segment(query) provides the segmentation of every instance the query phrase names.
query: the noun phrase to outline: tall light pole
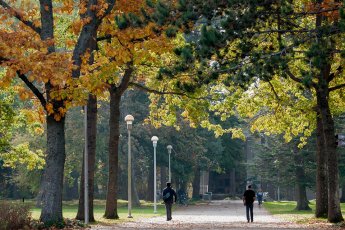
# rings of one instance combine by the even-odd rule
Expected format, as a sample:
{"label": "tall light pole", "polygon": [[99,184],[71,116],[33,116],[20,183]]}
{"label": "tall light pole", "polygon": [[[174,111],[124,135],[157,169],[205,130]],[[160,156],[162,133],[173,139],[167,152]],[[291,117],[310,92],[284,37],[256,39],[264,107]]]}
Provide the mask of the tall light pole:
{"label": "tall light pole", "polygon": [[85,105],[84,108],[84,114],[85,112],[84,119],[84,136],[85,140],[84,147],[84,223],[87,224],[89,223],[89,201],[88,186],[89,188],[88,181],[88,144],[87,125],[87,105]]}
{"label": "tall light pole", "polygon": [[132,218],[131,213],[132,203],[131,184],[131,172],[132,174],[131,165],[131,137],[130,133],[132,129],[132,122],[134,121],[134,117],[131,115],[127,115],[125,118],[126,124],[127,122],[128,138],[128,218]]}
{"label": "tall light pole", "polygon": [[157,194],[156,189],[156,151],[157,143],[159,139],[157,136],[153,136],[151,139],[152,143],[153,141],[154,153],[154,213],[157,213],[157,207],[156,203],[157,199],[156,199]]}
{"label": "tall light pole", "polygon": [[171,154],[172,146],[170,145],[167,146],[169,157],[169,182],[171,182],[171,162],[170,164],[171,160],[170,162],[171,156]]}

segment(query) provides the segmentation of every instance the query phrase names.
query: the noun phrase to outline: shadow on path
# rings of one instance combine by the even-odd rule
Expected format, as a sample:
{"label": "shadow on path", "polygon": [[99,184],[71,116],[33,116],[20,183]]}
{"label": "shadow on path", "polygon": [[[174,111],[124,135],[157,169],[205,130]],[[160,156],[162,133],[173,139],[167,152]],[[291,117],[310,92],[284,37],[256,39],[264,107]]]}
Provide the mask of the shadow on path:
{"label": "shadow on path", "polygon": [[271,215],[263,208],[259,208],[257,204],[254,205],[254,223],[247,223],[245,215],[245,208],[242,203],[242,201],[220,200],[222,201],[213,201],[208,204],[194,205],[186,207],[178,207],[173,213],[171,221],[166,221],[166,217],[162,216],[145,219],[140,219],[136,221],[123,223],[113,226],[98,226],[94,229],[175,229],[259,229],[257,230],[266,229],[319,229],[316,227],[304,226],[284,221]]}

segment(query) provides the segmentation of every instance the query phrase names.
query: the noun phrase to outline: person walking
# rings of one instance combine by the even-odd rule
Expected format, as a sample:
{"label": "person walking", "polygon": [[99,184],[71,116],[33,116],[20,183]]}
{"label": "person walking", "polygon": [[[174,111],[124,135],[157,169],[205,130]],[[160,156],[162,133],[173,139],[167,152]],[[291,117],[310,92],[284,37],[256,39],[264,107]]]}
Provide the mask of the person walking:
{"label": "person walking", "polygon": [[246,213],[247,221],[249,224],[249,221],[253,222],[253,204],[255,200],[255,192],[252,190],[251,185],[248,185],[248,189],[244,192],[243,197],[243,202],[246,207]]}
{"label": "person walking", "polygon": [[166,209],[167,221],[170,221],[172,218],[172,205],[174,201],[174,196],[175,198],[175,204],[177,200],[177,196],[175,191],[171,187],[171,183],[169,182],[166,183],[167,187],[163,190],[163,200],[165,204]]}
{"label": "person walking", "polygon": [[261,189],[260,188],[256,195],[257,197],[259,207],[261,207],[262,202],[263,198],[263,193]]}

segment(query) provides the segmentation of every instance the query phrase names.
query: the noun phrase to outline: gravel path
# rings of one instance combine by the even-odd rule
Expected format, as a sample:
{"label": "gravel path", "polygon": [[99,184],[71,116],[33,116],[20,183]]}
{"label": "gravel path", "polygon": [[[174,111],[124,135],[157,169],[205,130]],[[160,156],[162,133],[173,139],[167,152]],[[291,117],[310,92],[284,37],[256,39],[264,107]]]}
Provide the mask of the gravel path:
{"label": "gravel path", "polygon": [[178,207],[173,213],[171,221],[166,221],[166,216],[153,217],[155,218],[142,219],[132,222],[121,223],[114,226],[98,226],[94,229],[117,229],[121,230],[136,229],[259,229],[257,230],[270,229],[321,229],[317,226],[312,226],[300,225],[293,223],[287,222],[271,215],[263,208],[259,208],[255,203],[254,210],[254,223],[247,223],[245,215],[245,208],[242,203],[242,201],[237,201],[223,200],[221,201],[213,201],[208,204],[196,205],[185,207]]}

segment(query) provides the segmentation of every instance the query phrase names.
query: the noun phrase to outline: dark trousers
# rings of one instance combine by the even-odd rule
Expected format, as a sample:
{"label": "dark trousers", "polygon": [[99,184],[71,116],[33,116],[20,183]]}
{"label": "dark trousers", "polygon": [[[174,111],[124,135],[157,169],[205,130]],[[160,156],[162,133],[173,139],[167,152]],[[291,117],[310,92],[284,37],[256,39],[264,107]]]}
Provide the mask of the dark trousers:
{"label": "dark trousers", "polygon": [[251,204],[246,204],[246,214],[247,220],[249,223],[250,219],[252,223],[253,221],[253,203],[249,203]]}
{"label": "dark trousers", "polygon": [[262,199],[258,199],[258,204],[261,205],[262,203]]}
{"label": "dark trousers", "polygon": [[172,219],[171,215],[172,213],[171,209],[172,211],[172,203],[165,203],[166,210],[167,220],[171,220]]}

